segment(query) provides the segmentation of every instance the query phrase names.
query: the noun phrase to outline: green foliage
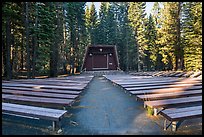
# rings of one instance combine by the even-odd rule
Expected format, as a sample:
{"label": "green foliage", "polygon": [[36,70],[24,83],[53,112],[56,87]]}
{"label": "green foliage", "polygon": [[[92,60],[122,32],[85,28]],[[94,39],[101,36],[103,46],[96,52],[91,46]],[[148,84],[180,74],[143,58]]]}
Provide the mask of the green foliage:
{"label": "green foliage", "polygon": [[38,11],[36,11],[38,15],[38,34],[37,32],[38,40],[38,47],[37,52],[36,54],[38,55],[36,59],[36,71],[38,71],[41,73],[48,73],[48,72],[50,69],[49,63],[50,61],[50,49],[53,42],[55,25],[55,15],[56,17],[55,6],[51,3],[47,3],[43,5],[37,5],[36,10]]}
{"label": "green foliage", "polygon": [[157,60],[158,46],[156,44],[156,34],[157,36],[156,30],[156,26],[153,19],[152,15],[150,13],[148,20],[146,28],[146,37],[148,45],[146,50],[145,51],[146,54],[145,63],[147,65],[147,69],[148,71],[151,70],[155,70],[156,64],[157,64]]}
{"label": "green foliage", "polygon": [[141,70],[144,65],[144,60],[145,54],[144,50],[145,51],[147,47],[147,41],[145,37],[145,29],[146,21],[145,17],[146,15],[145,11],[146,3],[144,2],[130,2],[129,8],[128,11],[128,17],[130,21],[130,25],[131,25],[134,31],[135,35],[136,44],[137,48],[137,57],[138,71],[142,71]]}
{"label": "green foliage", "polygon": [[97,32],[101,34],[99,35],[97,35],[96,42],[96,44],[101,44],[106,45],[107,43],[107,32],[108,32],[107,28],[107,24],[108,8],[108,4],[110,3],[106,2],[101,2],[101,5],[99,11],[99,23],[97,28]]}
{"label": "green foliage", "polygon": [[183,18],[182,27],[184,46],[184,61],[185,69],[188,70],[202,70],[202,3],[200,2],[186,2],[184,3],[183,14]]}
{"label": "green foliage", "polygon": [[178,22],[179,17],[178,6],[178,2],[165,2],[164,5],[164,7],[161,12],[161,16],[160,20],[161,26],[158,31],[158,32],[160,36],[158,39],[158,44],[160,44],[160,54],[161,54],[163,58],[162,59],[163,63],[166,65],[166,69],[176,69],[176,63],[177,59],[176,56],[181,53],[176,52],[178,51],[178,46],[181,46],[177,43],[179,43],[180,39],[178,39],[180,30],[179,31],[177,27],[180,20]]}
{"label": "green foliage", "polygon": [[96,42],[97,31],[96,28],[97,30],[98,21],[98,17],[95,7],[95,6],[92,2],[90,9],[90,11],[88,6],[87,5],[85,14],[86,26],[88,31],[87,33],[89,34],[90,38],[90,44],[93,44],[93,46]]}
{"label": "green foliage", "polygon": [[[71,52],[69,58],[70,58],[69,61],[71,66],[76,67],[78,68],[78,71],[80,71],[79,68],[81,66],[82,62],[82,57],[83,59],[85,49],[84,47],[86,43],[85,41],[86,39],[85,32],[85,2],[80,2],[76,3],[70,2],[71,3],[66,3],[66,20],[68,24],[67,27],[69,34],[67,35],[71,36],[68,38],[70,42],[70,50]],[[72,70],[72,75],[74,72],[72,68]]]}
{"label": "green foliage", "polygon": [[[85,2],[28,2],[28,8],[25,7],[25,2],[2,2],[2,76],[10,77],[9,74],[16,78],[19,71],[32,71],[34,75],[43,74],[55,76],[60,73],[68,73],[69,66],[76,67],[78,73],[82,64],[86,46],[90,44],[117,45],[120,67],[123,70],[162,70],[169,69],[202,70],[202,2],[155,2],[150,16],[146,16],[145,10],[146,2],[101,2],[101,6],[98,15],[93,3],[85,8]],[[70,73],[74,72],[72,67]],[[26,8],[29,11],[27,15]]]}

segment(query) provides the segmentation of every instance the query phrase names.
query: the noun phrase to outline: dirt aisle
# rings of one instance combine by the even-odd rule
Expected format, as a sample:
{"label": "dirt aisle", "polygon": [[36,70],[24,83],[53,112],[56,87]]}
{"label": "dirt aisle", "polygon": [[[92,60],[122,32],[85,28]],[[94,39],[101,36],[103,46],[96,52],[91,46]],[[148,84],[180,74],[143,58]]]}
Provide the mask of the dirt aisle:
{"label": "dirt aisle", "polygon": [[161,129],[156,123],[151,120],[146,116],[146,112],[143,107],[143,103],[135,101],[135,97],[133,96],[131,97],[124,93],[124,91],[117,86],[113,86],[111,82],[107,80],[103,77],[95,77],[85,92],[82,96],[80,101],[77,105],[73,107],[72,112],[73,115],[70,119],[71,127],[63,129],[65,130],[64,134],[153,134],[160,134]]}

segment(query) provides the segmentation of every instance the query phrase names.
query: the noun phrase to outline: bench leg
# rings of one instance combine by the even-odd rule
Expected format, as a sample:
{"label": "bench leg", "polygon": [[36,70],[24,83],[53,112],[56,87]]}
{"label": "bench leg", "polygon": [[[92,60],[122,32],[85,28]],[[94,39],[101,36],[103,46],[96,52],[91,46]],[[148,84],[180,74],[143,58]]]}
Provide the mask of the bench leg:
{"label": "bench leg", "polygon": [[167,120],[165,118],[164,123],[164,130],[167,130],[167,126],[166,123],[167,125]]}
{"label": "bench leg", "polygon": [[153,111],[154,109],[154,116],[157,116],[158,109],[154,108]]}
{"label": "bench leg", "polygon": [[56,121],[53,121],[52,125],[53,123],[53,131],[55,131],[56,127]]}
{"label": "bench leg", "polygon": [[181,121],[174,121],[174,124],[172,121],[172,131],[174,131],[175,132],[184,120],[179,120]]}
{"label": "bench leg", "polygon": [[154,116],[156,116],[163,110],[165,109],[163,108],[159,109],[155,108],[154,109]]}
{"label": "bench leg", "polygon": [[168,130],[167,129],[172,123],[171,121],[167,126],[167,119],[165,119],[164,122],[164,130]]}
{"label": "bench leg", "polygon": [[144,102],[144,108],[148,107],[147,106]]}
{"label": "bench leg", "polygon": [[177,123],[178,122],[174,121],[172,123],[172,130],[174,133],[177,129]]}

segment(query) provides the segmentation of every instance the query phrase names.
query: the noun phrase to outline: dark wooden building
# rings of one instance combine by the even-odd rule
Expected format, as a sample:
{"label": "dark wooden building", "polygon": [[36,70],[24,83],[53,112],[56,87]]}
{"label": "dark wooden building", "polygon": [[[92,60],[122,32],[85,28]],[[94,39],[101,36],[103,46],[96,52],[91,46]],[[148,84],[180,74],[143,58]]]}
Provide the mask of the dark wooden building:
{"label": "dark wooden building", "polygon": [[82,66],[82,70],[87,71],[104,70],[117,70],[119,66],[118,58],[117,54],[117,50],[115,45],[91,45],[87,47]]}

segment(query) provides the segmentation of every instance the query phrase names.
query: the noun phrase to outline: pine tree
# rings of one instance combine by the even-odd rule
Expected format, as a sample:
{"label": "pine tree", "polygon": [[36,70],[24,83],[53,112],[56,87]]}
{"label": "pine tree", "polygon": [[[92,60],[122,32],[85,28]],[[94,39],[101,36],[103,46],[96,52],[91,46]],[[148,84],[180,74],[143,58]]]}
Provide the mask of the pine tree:
{"label": "pine tree", "polygon": [[25,2],[25,27],[26,41],[26,54],[27,52],[26,58],[26,62],[27,74],[27,78],[31,78],[31,70],[30,57],[30,53],[29,38],[29,34],[30,36],[29,31],[29,3],[27,2]]}
{"label": "pine tree", "polygon": [[178,55],[181,54],[180,44],[180,30],[178,26],[179,26],[180,18],[179,20],[180,13],[178,4],[180,4],[177,2],[166,2],[164,3],[164,7],[162,10],[162,14],[160,22],[161,22],[161,27],[158,31],[158,32],[161,37],[158,38],[160,46],[161,44],[160,52],[162,55],[162,60],[166,66],[166,69],[173,70],[171,69],[177,70],[178,68],[178,61],[181,62],[180,60],[181,60]]}
{"label": "pine tree", "polygon": [[182,34],[184,49],[184,65],[186,70],[202,70],[202,3],[200,2],[185,2],[183,8],[182,30]]}
{"label": "pine tree", "polygon": [[53,18],[54,22],[50,23],[53,25],[52,40],[51,40],[52,42],[50,46],[50,77],[56,77],[58,72],[58,68],[59,52],[60,45],[62,41],[62,35],[63,31],[62,29],[62,25],[60,21],[61,19],[62,21],[62,16],[60,14],[62,11],[61,4],[58,2],[55,3],[57,4],[51,3],[50,4],[50,9],[51,17]]}
{"label": "pine tree", "polygon": [[[4,68],[4,76],[9,77],[8,79],[15,78],[19,77],[18,76],[19,71],[23,69],[24,65],[29,64],[26,62],[26,58],[27,54],[25,50],[25,41],[24,43],[25,37],[25,25],[26,25],[25,21],[26,21],[25,15],[26,8],[25,3],[21,2],[6,2],[2,3],[2,30],[2,40],[3,50],[8,52],[9,53],[3,52],[3,64],[2,68]],[[7,59],[8,63],[6,65],[6,61]],[[31,6],[29,4],[29,10]],[[28,13],[28,15],[30,19],[30,15]],[[9,18],[9,23],[8,21]],[[28,28],[29,30],[29,25]],[[11,46],[6,46],[9,45]]]}
{"label": "pine tree", "polygon": [[10,80],[12,77],[11,73],[12,74],[11,64],[10,61],[11,63],[10,59],[11,53],[10,54],[11,46],[11,18],[8,16],[6,20],[6,56],[7,54],[6,59],[6,70],[7,80]]}
{"label": "pine tree", "polygon": [[85,30],[85,18],[84,20],[85,14],[85,4],[84,2],[80,2],[78,3],[67,3],[66,8],[67,15],[65,15],[69,18],[67,19],[68,25],[68,27],[70,34],[69,33],[70,37],[70,60],[71,70],[71,74],[74,74],[74,68],[77,68],[77,72],[78,70],[79,72],[82,61],[83,60],[78,58],[81,58],[81,54],[79,53],[80,49],[81,46],[84,46],[82,42],[82,45],[80,42],[81,39],[84,40],[83,35],[80,34],[84,34]]}
{"label": "pine tree", "polygon": [[159,30],[161,29],[161,25],[162,21],[161,16],[161,10],[160,3],[158,2],[154,2],[153,8],[152,9],[152,13],[153,19],[155,23],[156,36],[155,40],[156,44],[156,59],[155,66],[155,70],[163,70],[164,68],[164,63],[162,61],[162,55],[160,54],[161,52],[161,45],[159,40],[162,36],[162,35]]}
{"label": "pine tree", "polygon": [[130,61],[135,61],[131,59],[136,57],[133,56],[135,55],[135,51],[133,50],[131,49],[135,47],[134,46],[133,41],[134,41],[134,37],[132,37],[132,30],[129,25],[128,14],[128,4],[130,3],[124,2],[111,2],[111,8],[112,12],[114,15],[114,23],[112,23],[113,27],[111,28],[115,31],[112,32],[114,33],[112,38],[114,38],[114,43],[117,47],[118,52],[118,56],[120,64],[120,68],[123,70],[124,70],[128,71],[129,69],[134,67],[135,63],[130,63]]}
{"label": "pine tree", "polygon": [[97,38],[97,44],[101,44],[106,45],[107,43],[107,21],[106,23],[107,19],[108,7],[109,3],[107,2],[101,2],[100,8],[99,11],[99,23],[97,29],[97,33],[101,35],[98,35]]}
{"label": "pine tree", "polygon": [[116,43],[116,32],[117,28],[116,28],[117,26],[115,17],[115,13],[113,12],[115,12],[115,8],[113,3],[109,3],[107,14],[106,23],[107,28],[105,29],[107,29],[106,33],[107,41],[106,43],[110,45],[115,45]]}
{"label": "pine tree", "polygon": [[86,44],[90,45],[91,44],[91,40],[90,27],[91,23],[90,14],[90,10],[88,5],[86,6],[85,15],[85,24],[87,36],[88,37],[87,41],[88,43]]}
{"label": "pine tree", "polygon": [[129,8],[128,11],[128,17],[130,21],[130,24],[134,30],[136,42],[137,52],[137,63],[138,67],[137,70],[140,71],[143,69],[144,64],[143,59],[144,61],[144,50],[146,49],[147,45],[146,46],[145,31],[145,15],[146,15],[145,11],[145,7],[146,3],[144,2],[130,2]]}
{"label": "pine tree", "polygon": [[3,55],[2,53],[3,57],[2,56],[3,60],[3,64],[4,70],[3,69],[4,73],[3,76],[5,76],[7,80],[10,80],[12,77],[11,73],[12,75],[11,62],[10,64],[11,56],[10,58],[11,54],[10,52],[11,50],[11,23],[12,7],[11,3],[6,2],[2,3],[2,14],[3,12],[2,21],[2,41]]}
{"label": "pine tree", "polygon": [[147,50],[145,50],[146,55],[145,64],[147,64],[147,68],[148,72],[150,70],[155,70],[157,56],[158,48],[156,44],[156,26],[153,19],[152,15],[150,13],[148,20],[146,28],[146,34],[147,44],[148,42]]}
{"label": "pine tree", "polygon": [[98,17],[95,7],[94,3],[92,2],[90,9],[90,29],[91,43],[92,44],[94,45],[96,42],[96,37],[97,33],[96,30],[98,21]]}

